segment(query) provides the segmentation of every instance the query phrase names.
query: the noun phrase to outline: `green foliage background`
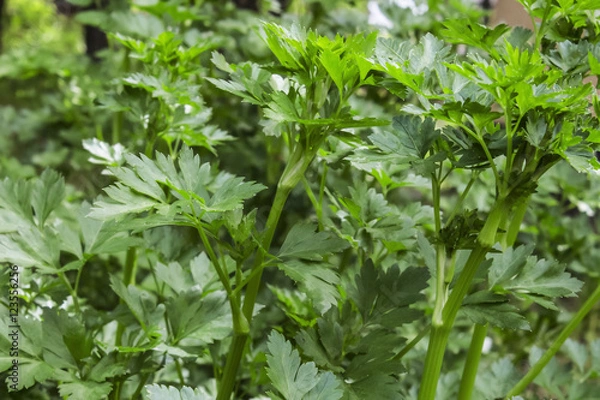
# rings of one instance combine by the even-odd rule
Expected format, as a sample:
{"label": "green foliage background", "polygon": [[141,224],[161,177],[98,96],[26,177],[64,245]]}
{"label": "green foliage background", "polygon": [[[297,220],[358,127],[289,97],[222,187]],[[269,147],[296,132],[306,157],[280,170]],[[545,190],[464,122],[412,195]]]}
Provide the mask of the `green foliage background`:
{"label": "green foliage background", "polygon": [[[488,327],[472,398],[502,399],[541,356],[595,290],[600,270],[598,223],[600,188],[595,152],[600,138],[598,97],[582,77],[600,75],[600,31],[592,1],[522,1],[536,16],[550,19],[535,32],[483,27],[484,13],[469,1],[423,1],[429,10],[423,14],[390,2],[293,0],[284,10],[277,1],[262,1],[258,11],[243,10],[224,0],[110,1],[105,9],[81,12],[69,18],[56,14],[51,2],[9,0],[0,61],[0,263],[20,266],[20,390],[0,389],[2,399],[214,399],[229,375],[237,399],[417,399],[427,352],[427,338],[449,294],[480,242],[500,197],[506,207],[471,283],[450,335],[435,399],[456,399],[474,323]],[[521,397],[590,399],[600,390],[599,306],[595,306]],[[108,33],[109,45],[94,63],[84,55],[81,23],[97,26]],[[11,366],[7,319],[0,317],[0,370]],[[393,25],[376,33],[368,15],[375,2]],[[230,375],[230,354],[239,354],[242,368]],[[8,316],[7,296],[0,298],[0,316]],[[247,300],[256,281],[256,302]],[[0,286],[9,287],[7,268]]]}

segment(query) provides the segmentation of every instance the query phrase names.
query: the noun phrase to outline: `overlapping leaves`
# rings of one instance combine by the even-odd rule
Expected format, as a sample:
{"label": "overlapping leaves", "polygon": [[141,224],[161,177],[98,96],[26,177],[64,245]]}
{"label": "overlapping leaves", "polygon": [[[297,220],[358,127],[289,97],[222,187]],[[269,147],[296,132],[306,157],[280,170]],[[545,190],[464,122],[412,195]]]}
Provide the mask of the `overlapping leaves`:
{"label": "overlapping leaves", "polygon": [[[209,78],[207,79],[221,89],[240,97],[246,101],[263,107],[266,119],[262,121],[266,134],[278,136],[284,133],[292,133],[296,131],[295,125],[304,126],[307,131],[322,131],[335,132],[343,129],[388,124],[374,118],[357,118],[344,103],[357,88],[372,81],[370,77],[371,63],[364,59],[372,50],[375,39],[375,34],[350,36],[343,38],[338,35],[333,40],[319,35],[312,31],[307,31],[295,25],[288,29],[276,24],[267,23],[262,26],[261,36],[284,68],[267,66],[263,67],[250,63],[235,65],[227,63],[222,55],[213,52],[213,64],[230,75],[230,80]],[[300,129],[301,134],[310,134]]]}
{"label": "overlapping leaves", "polygon": [[565,266],[554,260],[539,259],[532,255],[533,249],[532,245],[506,249],[501,253],[495,253],[490,256],[492,262],[488,272],[489,289],[477,292],[467,297],[463,303],[462,312],[475,322],[481,324],[489,323],[503,328],[516,329],[529,329],[529,324],[517,307],[509,302],[509,295],[526,302],[534,302],[548,309],[559,310],[552,300],[563,297],[574,297],[584,284],[565,271]]}
{"label": "overlapping leaves", "polygon": [[158,152],[154,161],[143,155],[137,156],[129,154],[125,156],[127,163],[122,167],[109,167],[110,172],[119,180],[104,190],[110,199],[100,199],[95,202],[89,216],[98,219],[106,219],[121,218],[128,215],[152,211],[169,218],[162,219],[166,225],[170,218],[177,222],[184,223],[192,218],[205,216],[209,213],[216,214],[241,208],[244,201],[264,189],[263,185],[245,181],[241,178],[222,172],[214,174],[208,163],[200,164],[200,158],[187,147],[180,152],[177,161]]}
{"label": "overlapping leaves", "polygon": [[342,398],[343,394],[339,382],[332,372],[320,372],[313,362],[302,363],[297,350],[293,350],[290,342],[274,330],[269,336],[267,362],[268,366],[267,373],[274,387],[281,396],[271,392],[270,396],[274,399],[299,400],[336,400]]}

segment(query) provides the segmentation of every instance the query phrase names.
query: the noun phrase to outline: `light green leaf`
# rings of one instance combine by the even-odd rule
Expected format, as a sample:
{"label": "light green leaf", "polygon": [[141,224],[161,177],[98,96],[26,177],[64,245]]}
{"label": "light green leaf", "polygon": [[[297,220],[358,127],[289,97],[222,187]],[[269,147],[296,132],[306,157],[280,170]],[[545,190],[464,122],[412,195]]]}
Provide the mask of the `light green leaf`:
{"label": "light green leaf", "polygon": [[565,342],[562,348],[563,350],[570,358],[575,364],[580,372],[583,373],[585,372],[589,352],[586,346],[570,338],[568,338]]}
{"label": "light green leaf", "polygon": [[172,327],[174,338],[174,343],[177,343],[183,339],[191,335],[195,338],[199,338],[206,344],[212,343],[216,340],[220,340],[227,336],[231,330],[230,326],[231,316],[226,294],[224,291],[211,292],[203,298],[199,290],[191,289],[181,293],[178,296],[169,298],[166,302],[167,314]]}
{"label": "light green leaf", "polygon": [[244,200],[251,198],[261,191],[267,188],[264,185],[252,182],[244,182],[242,178],[233,177],[223,182],[207,203],[207,210],[221,212],[233,210],[242,207]]}
{"label": "light green leaf", "polygon": [[191,273],[194,283],[200,285],[201,291],[205,291],[213,285],[214,283],[219,282],[218,276],[215,269],[213,268],[207,255],[203,252],[190,261],[190,267]]}
{"label": "light green leaf", "polygon": [[156,202],[143,196],[135,194],[130,188],[120,183],[114,185],[103,189],[113,201],[107,201],[102,198],[94,202],[88,217],[101,220],[118,218],[130,214],[135,214],[150,210],[155,206]]}
{"label": "light green leaf", "polygon": [[31,203],[34,210],[38,225],[43,226],[50,213],[62,202],[65,194],[65,186],[64,179],[56,172],[48,169],[43,172],[41,176],[33,185],[31,196]]}
{"label": "light green leaf", "polygon": [[82,144],[84,149],[91,153],[92,157],[87,160],[94,164],[116,167],[122,165],[125,161],[125,157],[126,149],[119,143],[112,145],[94,138],[83,140]]}
{"label": "light green leaf", "polygon": [[508,392],[519,380],[519,373],[510,360],[508,356],[494,362],[494,364],[479,373],[476,382],[476,387],[486,400],[493,400],[499,398],[504,398]]}
{"label": "light green leaf", "polygon": [[344,394],[339,387],[339,383],[331,372],[320,373],[313,362],[302,364],[297,350],[292,350],[291,343],[275,330],[269,336],[267,346],[270,352],[267,356],[267,373],[275,389],[287,400],[339,400]]}
{"label": "light green leaf", "polygon": [[213,51],[212,54],[211,60],[214,65],[220,70],[229,73],[234,73],[234,71],[226,60],[224,56],[220,53],[216,51]]}
{"label": "light green leaf", "polygon": [[463,302],[460,312],[474,322],[481,325],[490,324],[504,329],[525,330],[530,330],[530,326],[527,320],[519,313],[519,309],[508,303],[507,297],[485,291],[481,291],[468,296]]}
{"label": "light green leaf", "polygon": [[[18,382],[15,382],[18,390],[29,388],[33,386],[37,383],[43,383],[50,379],[55,378],[55,367],[43,361],[24,357],[19,357],[19,377]],[[12,363],[13,357],[5,361],[9,361]],[[8,382],[13,383],[10,379]]]}
{"label": "light green leaf", "polygon": [[287,235],[278,255],[281,258],[297,258],[315,261],[321,261],[325,255],[338,252],[348,247],[348,243],[344,240],[336,236],[329,232],[321,232],[315,233],[316,227],[312,224],[301,223],[294,225]]}
{"label": "light green leaf", "polygon": [[339,282],[339,277],[330,267],[325,264],[304,262],[299,260],[291,260],[281,264],[278,264],[278,268],[282,270],[285,274],[301,286],[311,299],[318,310],[324,312],[332,306],[336,304],[339,297],[339,292],[336,286]]}
{"label": "light green leaf", "polygon": [[574,297],[584,284],[565,271],[565,267],[554,260],[539,259],[531,254],[533,250],[533,245],[519,247],[514,250],[508,249],[503,253],[491,255],[492,263],[489,274],[489,279],[493,291],[502,293],[509,292],[516,296],[528,300],[532,300],[546,308],[557,309],[550,300],[557,297]]}
{"label": "light green leaf", "polygon": [[122,230],[119,223],[113,220],[101,221],[88,217],[92,211],[91,205],[85,201],[81,207],[78,218],[83,238],[85,253],[90,254],[116,253],[126,250],[130,247],[138,246],[142,243],[142,239],[132,235],[128,232]]}
{"label": "light green leaf", "polygon": [[157,306],[155,298],[147,292],[132,285],[126,287],[121,280],[114,275],[110,277],[112,290],[125,302],[132,313],[146,332],[150,333],[152,327],[160,321],[166,308],[162,305]]}
{"label": "light green leaf", "polygon": [[166,265],[158,261],[154,269],[157,277],[160,281],[165,283],[177,293],[179,293],[188,289],[194,284],[189,278],[189,273],[183,269],[178,262],[172,262]]}
{"label": "light green leaf", "polygon": [[59,384],[59,389],[60,395],[73,400],[104,400],[112,390],[112,383],[107,382],[101,383],[86,381],[74,381]]}
{"label": "light green leaf", "polygon": [[166,386],[157,384],[145,385],[144,398],[146,400],[214,400],[215,396],[211,395],[202,387],[194,389],[184,386],[181,390],[171,386]]}
{"label": "light green leaf", "polygon": [[95,363],[90,371],[88,379],[97,382],[103,382],[109,378],[122,375],[127,372],[126,366],[121,363],[117,358],[117,352],[111,352],[103,357],[96,363]]}
{"label": "light green leaf", "polygon": [[440,136],[440,131],[435,128],[435,122],[429,118],[424,120],[419,116],[402,115],[394,118],[393,123],[394,131],[381,131],[374,134],[369,137],[372,143],[381,150],[386,153],[396,154],[401,157],[407,157],[406,161],[414,159],[424,159],[431,148],[434,142]]}

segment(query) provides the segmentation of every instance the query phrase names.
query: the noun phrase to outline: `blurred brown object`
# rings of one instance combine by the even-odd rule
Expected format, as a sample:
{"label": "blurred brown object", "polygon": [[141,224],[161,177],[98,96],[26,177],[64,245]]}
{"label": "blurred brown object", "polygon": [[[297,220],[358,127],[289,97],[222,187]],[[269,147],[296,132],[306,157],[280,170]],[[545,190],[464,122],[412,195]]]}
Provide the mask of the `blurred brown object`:
{"label": "blurred brown object", "polygon": [[520,3],[515,0],[496,0],[490,23],[493,26],[503,23],[513,26],[521,26],[533,30],[533,25],[530,17]]}

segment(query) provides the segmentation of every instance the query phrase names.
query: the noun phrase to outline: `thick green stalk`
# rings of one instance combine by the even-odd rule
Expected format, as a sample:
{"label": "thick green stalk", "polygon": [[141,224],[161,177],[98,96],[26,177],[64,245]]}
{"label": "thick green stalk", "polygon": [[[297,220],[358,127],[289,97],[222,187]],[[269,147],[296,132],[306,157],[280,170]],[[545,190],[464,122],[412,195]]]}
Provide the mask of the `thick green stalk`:
{"label": "thick green stalk", "polygon": [[515,206],[513,213],[512,218],[505,232],[502,236],[502,241],[501,239],[502,247],[505,249],[513,246],[516,241],[522,223],[528,208],[529,204],[529,198],[527,198]]}
{"label": "thick green stalk", "polygon": [[[265,257],[265,252],[269,249],[284,206],[290,193],[303,177],[314,156],[303,149],[298,143],[279,181],[276,193],[267,221],[261,243],[263,249],[258,249],[253,265],[252,270],[261,268]],[[238,371],[246,346],[249,336],[249,332],[234,332],[234,334],[218,391],[217,400],[229,400],[234,390]],[[248,283],[246,290],[242,311],[249,326],[251,322],[254,307],[261,283],[262,273],[262,268]]]}
{"label": "thick green stalk", "polygon": [[[433,314],[433,325],[441,325],[443,322],[443,318],[442,314],[446,298],[446,291],[445,272],[446,256],[445,245],[440,241],[436,247],[436,283],[435,296],[436,296]],[[434,216],[436,233],[440,235],[442,226],[441,223],[440,192],[440,181],[434,172],[432,175],[432,192],[434,212]],[[440,168],[440,175],[441,173],[441,166]]]}
{"label": "thick green stalk", "polygon": [[507,394],[507,399],[518,395],[525,390],[530,383],[536,378],[552,358],[558,351],[566,340],[580,324],[585,317],[600,300],[600,281],[595,290],[573,317],[569,323],[564,328],[549,348],[528,372]]}
{"label": "thick green stalk", "polygon": [[478,267],[484,259],[487,253],[489,248],[477,245],[472,251],[454,289],[451,293],[443,313],[443,321],[441,325],[433,325],[425,361],[425,369],[423,374],[419,396],[419,400],[434,400],[448,337],[456,315],[465,296]]}
{"label": "thick green stalk", "polygon": [[495,242],[499,225],[505,216],[506,208],[503,199],[499,199],[490,212],[483,228],[479,234],[477,242],[468,259],[444,307],[441,322],[434,320],[428,348],[419,396],[419,400],[434,400],[448,338],[455,319],[463,300],[480,265],[484,260],[487,253]]}
{"label": "thick green stalk", "polygon": [[[467,400],[471,398],[476,378],[484,341],[487,333],[487,325],[476,324],[474,330],[462,375],[459,391],[459,400]],[[498,235],[501,239],[502,246],[504,250],[515,245],[516,239],[529,204],[529,198],[526,198],[515,207],[511,217],[507,225],[506,232]]]}
{"label": "thick green stalk", "polygon": [[463,371],[458,396],[458,400],[467,400],[471,399],[472,394],[477,373],[483,345],[487,334],[487,324],[485,325],[475,324],[475,326],[471,342],[467,355],[467,357]]}

